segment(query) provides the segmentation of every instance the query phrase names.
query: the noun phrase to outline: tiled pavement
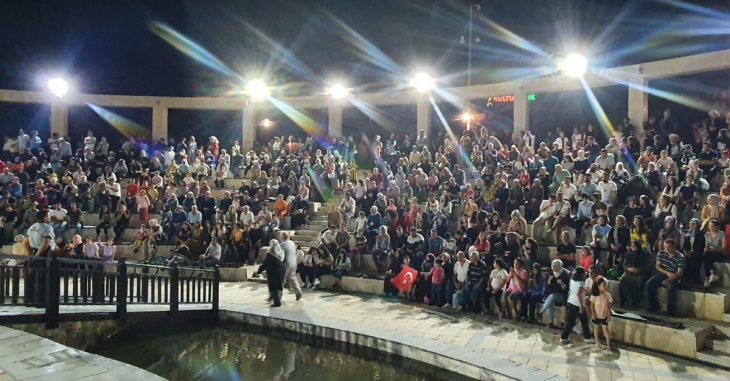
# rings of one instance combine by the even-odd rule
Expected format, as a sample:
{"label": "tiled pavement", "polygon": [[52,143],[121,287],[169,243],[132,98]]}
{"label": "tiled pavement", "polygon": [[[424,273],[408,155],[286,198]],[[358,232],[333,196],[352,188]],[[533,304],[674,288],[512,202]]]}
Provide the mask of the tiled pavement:
{"label": "tiled pavement", "polygon": [[[254,282],[221,283],[220,296],[222,310],[302,321],[358,333],[367,332],[386,333],[385,338],[411,345],[415,343],[430,350],[458,353],[467,361],[516,369],[530,375],[529,379],[620,380],[660,380],[679,379],[730,380],[730,372],[689,361],[629,347],[620,346],[612,352],[597,349],[590,343],[577,339],[575,345],[567,346],[559,344],[559,332],[545,328],[470,315],[446,312],[384,298],[335,293],[326,291],[307,291],[301,301],[296,302],[292,293],[285,291],[282,308],[272,309],[268,308],[266,284]],[[34,379],[64,380],[75,379],[84,375],[90,380],[136,379],[130,375],[142,376],[141,370],[118,362],[71,349],[48,340],[30,336],[27,340],[38,341],[40,346],[18,352],[23,361],[16,359],[16,347],[10,356],[2,354],[6,344],[12,345],[13,331],[0,326],[0,381]],[[115,306],[61,306],[61,312],[89,312],[112,311]],[[37,309],[22,307],[3,307],[0,313],[39,313]],[[162,310],[167,306],[129,306],[131,311],[147,311]],[[181,309],[209,308],[209,306],[181,305]],[[43,359],[39,364],[28,360],[35,357]],[[80,374],[69,370],[77,369]]]}
{"label": "tiled pavement", "polygon": [[65,346],[29,333],[0,326],[0,381],[25,380],[40,381],[44,380],[53,381],[78,380],[99,381],[132,380],[144,380],[155,381],[164,379],[139,368],[124,363],[70,348]]}
{"label": "tiled pavement", "polygon": [[[294,295],[285,290],[282,307],[274,310],[277,316],[300,319],[304,316],[323,322],[328,321],[340,326],[394,331],[403,334],[396,336],[431,342],[436,346],[440,343],[448,343],[472,352],[476,355],[502,359],[536,369],[547,371],[547,378],[553,375],[578,380],[657,380],[680,379],[730,380],[730,372],[689,361],[629,347],[620,346],[612,352],[596,349],[593,344],[575,338],[575,345],[566,346],[559,343],[559,332],[542,327],[455,313],[450,313],[383,298],[341,294],[318,290],[307,292],[301,301],[295,302]],[[269,314],[266,285],[262,283],[243,282],[221,284],[221,309],[265,315]]]}

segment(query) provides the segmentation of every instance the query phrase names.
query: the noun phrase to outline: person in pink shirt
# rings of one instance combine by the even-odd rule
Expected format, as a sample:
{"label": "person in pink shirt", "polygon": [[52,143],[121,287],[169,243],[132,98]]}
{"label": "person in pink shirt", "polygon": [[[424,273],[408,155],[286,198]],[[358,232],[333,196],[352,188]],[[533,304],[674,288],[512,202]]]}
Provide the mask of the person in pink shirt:
{"label": "person in pink shirt", "polygon": [[[430,305],[443,306],[442,289],[445,273],[443,267],[443,259],[440,258],[435,260],[434,266],[429,273],[422,273],[427,278],[431,277],[431,286]],[[443,257],[448,258],[447,254]]]}
{"label": "person in pink shirt", "polygon": [[521,258],[515,258],[513,265],[506,280],[507,287],[502,296],[503,313],[507,318],[510,313],[513,319],[517,319],[519,315],[516,306],[518,301],[522,299],[526,289],[526,284],[528,277],[528,273],[524,266],[524,260]]}
{"label": "person in pink shirt", "polygon": [[141,190],[136,197],[136,202],[139,214],[140,214],[140,223],[143,224],[147,223],[148,217],[148,211],[151,204],[149,197],[147,195],[146,191]]}
{"label": "person in pink shirt", "polygon": [[608,285],[604,277],[598,277],[594,282],[591,289],[591,295],[590,297],[594,328],[595,344],[597,348],[603,348],[600,339],[601,330],[606,340],[606,348],[610,351],[610,346],[611,336],[609,324],[612,316],[612,297],[608,291]]}

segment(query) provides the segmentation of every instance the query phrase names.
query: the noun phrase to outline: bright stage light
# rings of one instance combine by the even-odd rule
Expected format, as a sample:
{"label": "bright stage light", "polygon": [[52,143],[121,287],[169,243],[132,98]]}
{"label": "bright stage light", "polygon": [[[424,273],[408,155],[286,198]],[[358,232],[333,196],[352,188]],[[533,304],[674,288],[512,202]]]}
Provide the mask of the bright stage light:
{"label": "bright stage light", "polygon": [[49,89],[55,96],[59,98],[68,93],[69,87],[68,83],[64,79],[60,78],[54,78],[49,80],[47,85]]}
{"label": "bright stage light", "polygon": [[350,95],[350,89],[346,88],[344,85],[340,84],[336,84],[329,88],[328,92],[333,98],[338,99],[342,99]]}
{"label": "bright stage light", "polygon": [[475,117],[476,116],[468,112],[464,112],[461,116],[460,119],[467,122],[473,120]]}
{"label": "bright stage light", "polygon": [[260,123],[261,126],[267,128],[272,126],[274,122],[267,118],[263,120]]}
{"label": "bright stage light", "polygon": [[257,100],[265,99],[271,95],[271,89],[266,85],[264,81],[260,80],[253,80],[248,83],[245,89],[245,92],[254,99]]}
{"label": "bright stage light", "polygon": [[580,54],[576,53],[572,53],[563,58],[559,65],[559,69],[569,76],[574,77],[582,77],[586,71],[588,66],[588,61],[586,57]]}
{"label": "bright stage light", "polygon": [[435,88],[436,84],[435,79],[428,74],[423,72],[419,72],[413,77],[410,82],[410,86],[420,91],[424,92],[429,91]]}

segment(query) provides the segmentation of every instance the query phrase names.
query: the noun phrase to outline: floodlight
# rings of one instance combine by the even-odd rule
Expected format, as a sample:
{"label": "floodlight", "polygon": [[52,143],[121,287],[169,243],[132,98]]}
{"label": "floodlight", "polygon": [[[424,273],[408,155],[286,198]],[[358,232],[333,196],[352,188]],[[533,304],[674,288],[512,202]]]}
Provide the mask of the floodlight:
{"label": "floodlight", "polygon": [[413,77],[410,82],[410,86],[420,91],[425,92],[431,90],[435,88],[436,83],[435,79],[428,74],[424,72],[420,72]]}
{"label": "floodlight", "polygon": [[271,89],[266,85],[264,81],[260,80],[253,80],[248,83],[244,91],[255,100],[259,100],[267,98],[271,95]]}
{"label": "floodlight", "polygon": [[588,61],[586,57],[580,54],[576,53],[571,53],[566,56],[559,65],[559,69],[569,76],[574,77],[582,77],[586,71],[588,66]]}
{"label": "floodlight", "polygon": [[52,93],[59,98],[63,96],[68,92],[69,88],[68,82],[61,78],[53,78],[48,81],[48,87],[51,93]]}
{"label": "floodlight", "polygon": [[344,85],[340,84],[336,84],[329,88],[328,92],[333,98],[338,99],[342,99],[350,95],[350,89],[346,88]]}

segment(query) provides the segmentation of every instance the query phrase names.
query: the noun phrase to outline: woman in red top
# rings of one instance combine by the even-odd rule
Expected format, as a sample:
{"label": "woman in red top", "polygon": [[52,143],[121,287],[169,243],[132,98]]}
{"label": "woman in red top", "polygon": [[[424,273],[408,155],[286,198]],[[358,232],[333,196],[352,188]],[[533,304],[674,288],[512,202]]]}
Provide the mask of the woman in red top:
{"label": "woman in red top", "polygon": [[411,222],[410,218],[406,214],[404,208],[400,208],[397,212],[395,221],[394,226],[396,229],[400,226],[405,234],[409,234],[411,227]]}
{"label": "woman in red top", "polygon": [[486,233],[485,231],[481,231],[478,236],[476,241],[473,244],[476,250],[480,253],[489,253],[491,245],[490,244],[489,240],[487,238]]}
{"label": "woman in red top", "polygon": [[590,266],[592,266],[595,262],[595,258],[594,258],[592,249],[588,246],[584,246],[581,253],[580,260],[580,265],[587,271],[589,270]]}

